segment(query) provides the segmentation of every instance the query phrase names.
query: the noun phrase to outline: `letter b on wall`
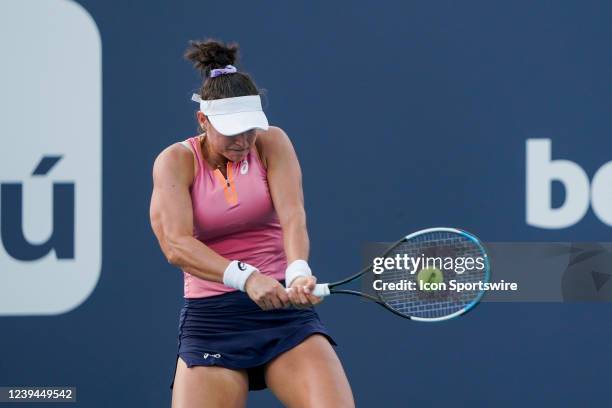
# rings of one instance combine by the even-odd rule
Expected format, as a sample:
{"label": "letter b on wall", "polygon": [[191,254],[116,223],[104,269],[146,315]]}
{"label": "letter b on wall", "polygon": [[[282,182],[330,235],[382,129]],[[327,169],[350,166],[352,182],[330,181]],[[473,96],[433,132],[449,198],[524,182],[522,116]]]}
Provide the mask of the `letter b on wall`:
{"label": "letter b on wall", "polygon": [[[596,217],[608,226],[612,226],[612,161],[606,163],[599,168],[590,182],[586,173],[580,165],[570,160],[551,160],[551,139],[528,139],[526,147],[526,161],[527,165],[526,174],[526,204],[527,224],[538,227],[552,229],[571,227],[583,218],[591,204]],[[565,190],[565,201],[559,208],[552,208],[551,188],[553,180],[561,183]]]}
{"label": "letter b on wall", "polygon": [[101,104],[101,40],[95,22],[81,6],[69,0],[3,0],[0,4],[0,46],[3,56],[0,66],[0,113],[0,279],[0,315],[44,315],[65,313],[75,308],[88,298],[97,284],[101,270],[101,165],[102,161]]}

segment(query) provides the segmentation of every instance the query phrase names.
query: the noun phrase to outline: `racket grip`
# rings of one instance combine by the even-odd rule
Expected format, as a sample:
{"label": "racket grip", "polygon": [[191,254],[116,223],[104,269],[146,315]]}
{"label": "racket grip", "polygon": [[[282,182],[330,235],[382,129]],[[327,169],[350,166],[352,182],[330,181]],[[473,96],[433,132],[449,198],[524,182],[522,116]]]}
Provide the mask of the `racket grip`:
{"label": "racket grip", "polygon": [[[316,284],[314,289],[312,293],[313,295],[318,297],[322,297],[330,295],[330,292],[328,284]],[[289,291],[288,287],[286,290]]]}
{"label": "racket grip", "polygon": [[329,285],[327,284],[316,284],[314,290],[312,294],[318,297],[322,297],[330,295]]}

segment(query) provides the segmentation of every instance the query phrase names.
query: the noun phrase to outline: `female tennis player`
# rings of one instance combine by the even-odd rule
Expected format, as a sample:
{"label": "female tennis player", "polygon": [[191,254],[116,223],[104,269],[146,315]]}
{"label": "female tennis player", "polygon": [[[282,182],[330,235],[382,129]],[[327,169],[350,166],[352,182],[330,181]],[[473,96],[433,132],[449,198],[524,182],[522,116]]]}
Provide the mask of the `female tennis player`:
{"label": "female tennis player", "polygon": [[177,362],[172,385],[172,407],[245,407],[249,390],[270,389],[285,406],[354,407],[352,393],[344,371],[332,345],[336,345],[312,307],[322,300],[312,294],[316,281],[308,265],[309,243],[306,225],[299,163],[289,138],[282,129],[269,125],[261,106],[260,93],[250,76],[235,67],[238,45],[209,40],[192,42],[185,55],[202,73],[204,80],[200,91],[192,99],[201,105],[196,114],[201,134],[167,147],[156,159],[153,168],[154,185],[150,213],[152,226],[167,261],[183,270],[185,302],[179,318]]}

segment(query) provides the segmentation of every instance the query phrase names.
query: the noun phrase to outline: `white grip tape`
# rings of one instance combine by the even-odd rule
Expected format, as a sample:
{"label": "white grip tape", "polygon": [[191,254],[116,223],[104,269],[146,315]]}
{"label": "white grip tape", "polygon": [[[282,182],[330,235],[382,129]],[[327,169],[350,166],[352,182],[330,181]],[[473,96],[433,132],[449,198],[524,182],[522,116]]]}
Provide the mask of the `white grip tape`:
{"label": "white grip tape", "polygon": [[226,286],[243,291],[245,290],[245,284],[250,275],[258,269],[250,265],[239,261],[235,260],[230,262],[230,263],[224,272],[223,278],[223,282]]}
{"label": "white grip tape", "polygon": [[330,295],[329,285],[327,284],[316,284],[314,290],[312,294],[318,297],[322,297]]}
{"label": "white grip tape", "polygon": [[[319,297],[324,297],[330,295],[330,292],[328,284],[316,284],[314,289],[312,293],[312,295]],[[287,292],[291,290],[293,290],[288,288],[286,290]]]}

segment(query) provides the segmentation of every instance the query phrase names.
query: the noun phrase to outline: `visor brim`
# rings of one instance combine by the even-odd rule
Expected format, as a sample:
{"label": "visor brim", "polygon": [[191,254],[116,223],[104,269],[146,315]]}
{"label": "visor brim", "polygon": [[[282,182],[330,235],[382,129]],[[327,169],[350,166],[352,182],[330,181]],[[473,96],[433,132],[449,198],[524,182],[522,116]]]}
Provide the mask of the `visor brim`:
{"label": "visor brim", "polygon": [[239,112],[230,114],[212,115],[208,116],[208,118],[215,129],[224,136],[234,136],[252,129],[257,129],[268,130],[269,126],[267,118],[263,111],[250,111],[248,112]]}

